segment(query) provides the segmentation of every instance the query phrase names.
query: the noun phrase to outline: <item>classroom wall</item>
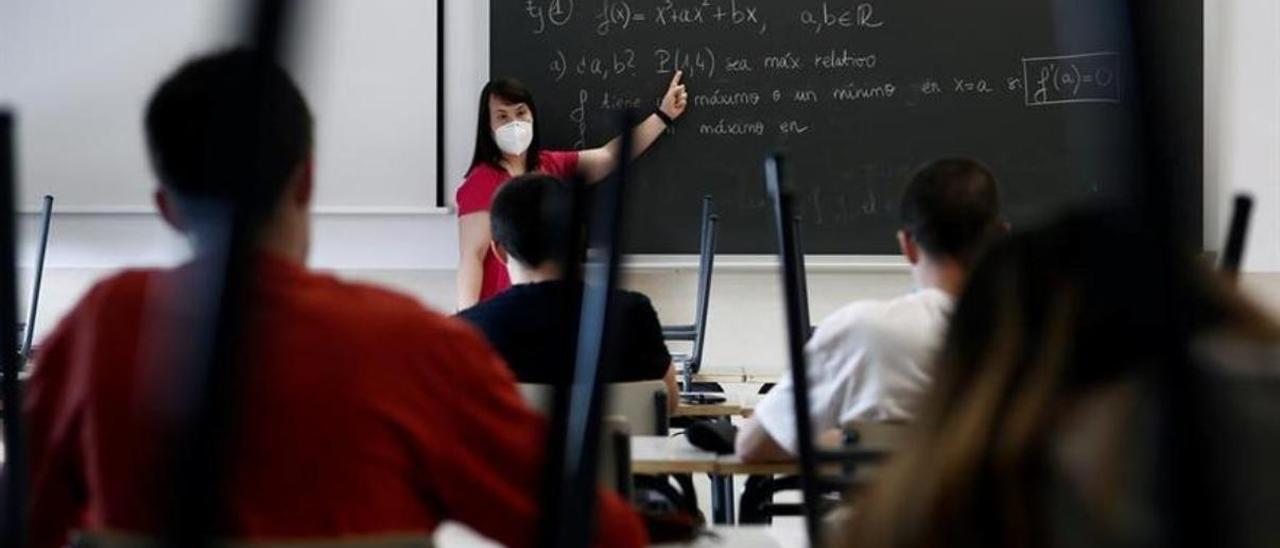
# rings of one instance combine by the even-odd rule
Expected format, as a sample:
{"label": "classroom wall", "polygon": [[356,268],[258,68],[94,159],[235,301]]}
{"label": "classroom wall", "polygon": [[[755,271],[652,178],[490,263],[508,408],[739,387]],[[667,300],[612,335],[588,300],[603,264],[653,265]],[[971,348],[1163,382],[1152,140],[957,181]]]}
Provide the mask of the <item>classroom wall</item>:
{"label": "classroom wall", "polygon": [[[318,87],[312,98],[320,117],[320,152],[329,164],[322,164],[312,265],[347,277],[393,285],[447,311],[453,304],[456,228],[452,214],[433,210],[428,191],[434,180],[431,117],[421,111],[435,83],[428,53],[434,41],[431,17],[416,0],[379,0],[360,3],[324,0],[327,11],[312,25],[328,31],[313,50],[331,57],[342,43],[355,50],[335,61],[348,67],[340,73],[320,73],[317,65],[303,79]],[[1233,192],[1246,189],[1260,199],[1248,256],[1246,286],[1280,313],[1280,153],[1280,37],[1280,4],[1270,0],[1206,0],[1206,248],[1218,249]],[[126,265],[170,265],[185,257],[185,246],[145,207],[150,180],[143,159],[132,152],[131,165],[121,168],[95,162],[63,162],[57,178],[25,176],[20,190],[29,209],[44,192],[115,200],[115,207],[62,208],[56,219],[38,330],[44,334],[95,279]],[[782,356],[780,295],[773,270],[752,260],[723,258],[715,281],[707,366],[722,371],[777,372]],[[448,40],[446,173],[450,200],[471,156],[477,93],[487,78],[488,1],[450,0],[447,5]],[[907,290],[911,284],[905,265],[893,259],[815,267],[810,280],[815,319],[853,299],[885,297]],[[649,265],[628,270],[628,285],[651,294],[665,323],[685,323],[692,316],[693,266],[648,261]],[[57,25],[67,6],[100,3],[11,0],[0,4],[0,46],[14,39],[14,28],[36,19]],[[191,5],[198,0],[123,0],[111,3],[113,19],[155,19],[156,6]],[[13,48],[0,47],[0,101],[15,102],[12,81],[32,74]],[[40,146],[56,153],[81,146],[74,116]],[[30,210],[22,216],[23,262],[29,266],[36,217]],[[376,192],[377,202],[357,191],[374,179],[407,192],[390,201],[391,190]],[[344,85],[371,99],[365,112],[358,98],[318,91],[319,85]],[[155,29],[105,26],[137,44]],[[368,146],[325,144],[325,132],[335,138],[355,132]],[[81,120],[97,120],[91,99],[78,105]],[[410,80],[397,88],[387,76],[405,67]],[[117,140],[141,139],[135,127],[116,136]],[[159,72],[182,56],[151,62]],[[73,40],[58,46],[74,52],[85,44]],[[54,67],[37,73],[56,76],[71,69]],[[37,161],[36,151],[23,148],[24,162]],[[113,61],[125,67],[133,58],[125,56]],[[90,158],[120,161],[104,153]],[[378,21],[389,19],[398,23],[385,28]],[[408,52],[405,57],[386,60],[396,52]],[[15,18],[17,8],[31,11]],[[212,22],[222,16],[204,14]]]}

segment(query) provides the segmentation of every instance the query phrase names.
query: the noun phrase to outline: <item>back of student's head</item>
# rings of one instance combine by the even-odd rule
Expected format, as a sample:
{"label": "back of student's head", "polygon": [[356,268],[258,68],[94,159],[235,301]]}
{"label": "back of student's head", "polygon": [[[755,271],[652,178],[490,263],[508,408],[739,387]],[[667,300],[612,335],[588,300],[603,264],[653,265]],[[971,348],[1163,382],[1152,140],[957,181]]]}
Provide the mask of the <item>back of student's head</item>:
{"label": "back of student's head", "polygon": [[224,199],[247,194],[266,200],[275,200],[312,151],[313,123],[309,107],[291,77],[277,64],[250,51],[235,49],[196,58],[184,64],[162,82],[151,97],[145,116],[145,128],[152,164],[162,186],[182,200]]}
{"label": "back of student's head", "polygon": [[[1063,531],[1053,529],[1055,502],[1073,499],[1062,491],[1080,487],[1061,475],[1058,449],[1080,450],[1087,417],[1104,417],[1117,433],[1139,421],[1109,406],[1099,413],[1097,404],[1116,394],[1152,393],[1152,381],[1182,374],[1193,378],[1191,353],[1203,336],[1227,333],[1240,339],[1274,343],[1280,339],[1275,323],[1223,283],[1188,252],[1164,243],[1120,213],[1075,213],[1053,224],[995,243],[979,260],[957,305],[936,367],[937,376],[916,426],[916,440],[893,465],[849,532],[860,547],[1053,545]],[[1126,515],[1099,513],[1102,535],[1128,533]],[[1072,456],[1101,470],[1107,466],[1086,451]],[[1133,410],[1136,403],[1124,400],[1117,409]],[[1134,454],[1115,453],[1114,459],[1134,458]],[[1133,483],[1107,486],[1120,492]],[[1127,393],[1113,389],[1140,387]]]}
{"label": "back of student's head", "polygon": [[1003,223],[1000,217],[1000,203],[996,180],[990,171],[979,162],[966,158],[944,158],[925,165],[912,174],[902,197],[900,208],[902,228],[929,256],[953,259],[968,265],[992,236],[1002,229]]}
{"label": "back of student's head", "polygon": [[563,261],[564,245],[566,241],[566,225],[571,197],[571,188],[569,184],[551,176],[540,174],[532,174],[514,178],[502,186],[495,196],[490,209],[490,219],[492,238],[513,259],[527,266],[537,268],[549,262],[558,264]]}

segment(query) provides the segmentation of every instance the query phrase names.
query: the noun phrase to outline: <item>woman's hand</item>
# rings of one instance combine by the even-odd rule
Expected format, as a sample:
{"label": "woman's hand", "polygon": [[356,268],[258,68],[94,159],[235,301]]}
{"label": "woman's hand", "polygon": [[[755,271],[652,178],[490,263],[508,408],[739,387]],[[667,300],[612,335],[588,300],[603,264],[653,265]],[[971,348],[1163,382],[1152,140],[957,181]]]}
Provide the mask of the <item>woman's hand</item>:
{"label": "woman's hand", "polygon": [[[595,182],[603,179],[616,167],[621,151],[620,139],[615,138],[603,147],[581,151],[578,160],[578,172],[589,182]],[[633,130],[633,157],[638,156],[646,150],[662,135],[669,129],[669,124],[656,113],[650,115]],[[683,72],[677,70],[659,107],[662,114],[673,120],[684,114],[688,104],[688,94],[685,87],[681,82]]]}
{"label": "woman's hand", "polygon": [[688,95],[685,85],[681,83],[682,77],[682,71],[677,70],[659,107],[662,112],[671,118],[675,119],[681,116],[687,108],[688,102]]}

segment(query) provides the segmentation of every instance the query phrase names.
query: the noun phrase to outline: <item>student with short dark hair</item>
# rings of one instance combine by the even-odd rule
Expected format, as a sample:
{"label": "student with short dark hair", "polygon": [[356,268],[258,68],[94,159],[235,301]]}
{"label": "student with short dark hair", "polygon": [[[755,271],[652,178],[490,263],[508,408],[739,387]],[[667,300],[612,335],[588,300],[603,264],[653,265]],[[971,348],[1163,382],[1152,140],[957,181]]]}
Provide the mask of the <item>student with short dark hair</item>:
{"label": "student with short dark hair", "polygon": [[[995,178],[984,165],[967,158],[945,158],[922,167],[911,176],[900,205],[901,223],[897,237],[902,253],[911,266],[919,290],[888,301],[858,301],[835,312],[818,327],[806,348],[811,386],[809,398],[815,431],[821,435],[854,421],[904,421],[913,418],[933,377],[933,356],[943,337],[954,300],[962,289],[973,261],[992,237],[1006,230],[999,213],[999,197]],[[746,461],[784,460],[797,454],[793,391],[789,375],[785,375],[758,405],[752,417],[744,423],[736,440],[737,453]]]}
{"label": "student with short dark hair", "polygon": [[[147,140],[160,186],[154,197],[167,223],[189,236],[201,232],[198,220],[209,205],[241,193],[234,185],[245,185],[261,200],[249,311],[252,344],[237,391],[237,421],[227,435],[222,463],[224,497],[209,520],[219,538],[273,541],[331,539],[393,534],[428,534],[444,520],[458,521],[505,545],[528,546],[537,538],[546,423],[521,400],[510,373],[474,330],[426,309],[407,296],[310,272],[306,267],[312,189],[312,119],[307,104],[286,72],[249,52],[231,51],[192,60],[166,79],[149,101],[146,118]],[[181,403],[190,392],[172,347],[195,344],[184,329],[193,310],[178,287],[206,267],[210,246],[196,238],[194,262],[174,269],[129,270],[96,284],[45,342],[31,376],[26,403],[31,462],[30,545],[39,548],[64,546],[75,529],[155,535],[166,531],[165,510],[175,505],[174,442],[181,434]],[[602,492],[596,539],[599,545],[641,546],[647,541],[640,520],[617,496]],[[229,166],[244,176],[236,180],[213,177],[204,169],[211,165]],[[252,108],[236,109],[229,94],[253,98]]]}
{"label": "student with short dark hair", "polygon": [[[578,331],[574,321],[579,310],[565,308],[572,296],[583,291],[582,283],[565,280],[563,260],[566,231],[550,218],[565,210],[571,191],[569,184],[547,175],[529,175],[515,178],[504,186],[495,197],[490,212],[494,254],[505,263],[514,285],[491,299],[461,312],[459,316],[478,327],[502,356],[520,382],[543,384],[565,384],[571,382]],[[614,354],[618,361],[612,364],[611,382],[664,380],[668,388],[668,403],[672,409],[679,402],[671,356],[666,348],[657,314],[648,298],[638,293],[619,290],[614,294],[617,325],[613,329]]]}

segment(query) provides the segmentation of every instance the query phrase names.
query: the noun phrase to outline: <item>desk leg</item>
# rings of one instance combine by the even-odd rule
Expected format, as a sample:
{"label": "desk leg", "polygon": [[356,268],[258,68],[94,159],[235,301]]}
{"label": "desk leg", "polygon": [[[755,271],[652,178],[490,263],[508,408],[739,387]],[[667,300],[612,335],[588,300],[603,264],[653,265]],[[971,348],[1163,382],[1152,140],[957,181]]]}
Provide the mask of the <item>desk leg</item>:
{"label": "desk leg", "polygon": [[736,525],[735,496],[734,478],[732,474],[723,476],[722,487],[724,490],[722,497],[724,504],[723,514],[727,525]]}
{"label": "desk leg", "polygon": [[718,525],[724,525],[729,523],[725,514],[726,504],[723,485],[725,477],[711,473],[709,476],[711,483],[711,491],[712,523]]}

